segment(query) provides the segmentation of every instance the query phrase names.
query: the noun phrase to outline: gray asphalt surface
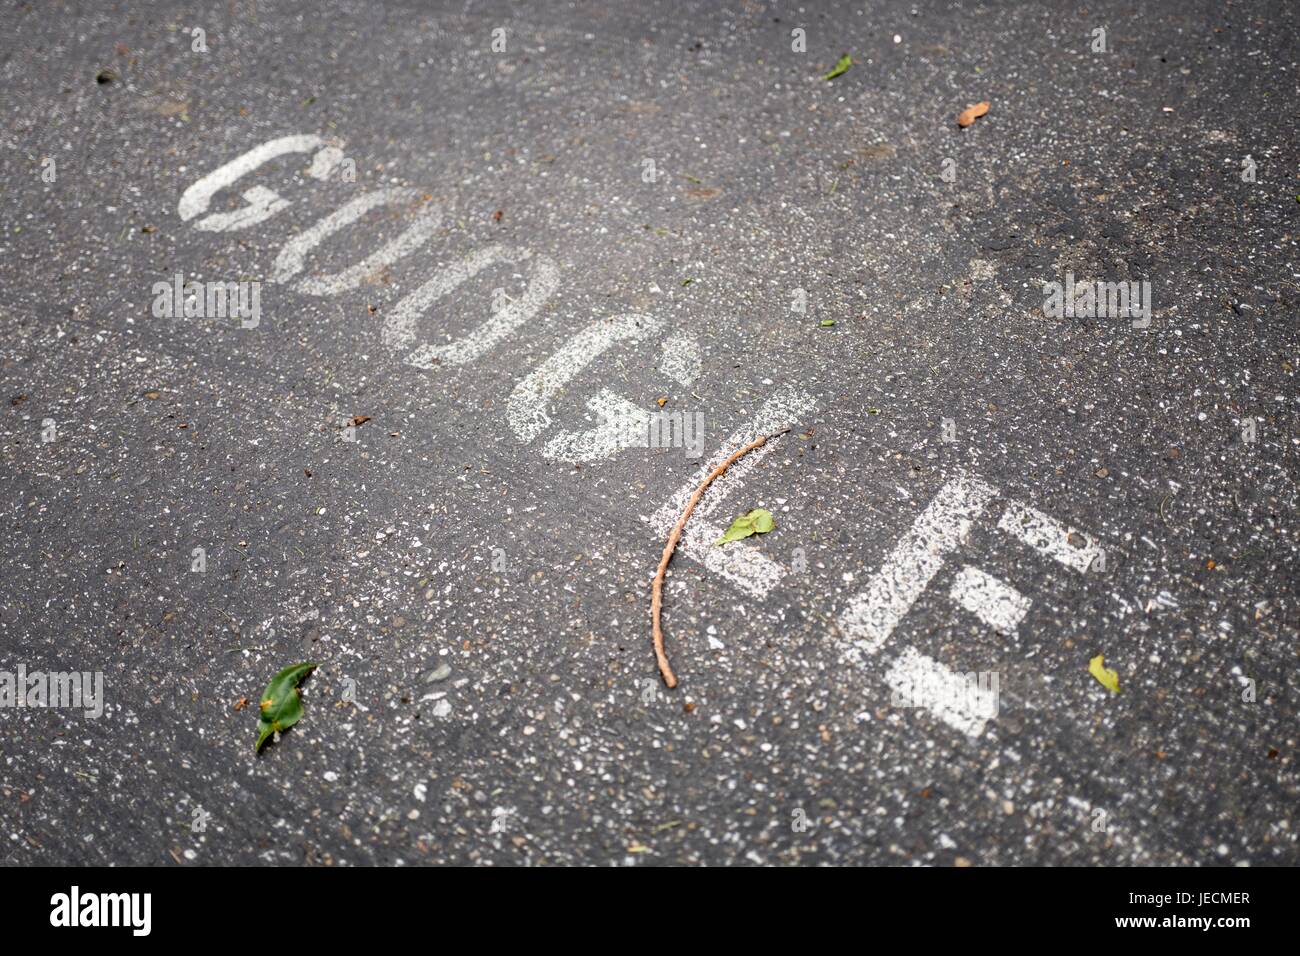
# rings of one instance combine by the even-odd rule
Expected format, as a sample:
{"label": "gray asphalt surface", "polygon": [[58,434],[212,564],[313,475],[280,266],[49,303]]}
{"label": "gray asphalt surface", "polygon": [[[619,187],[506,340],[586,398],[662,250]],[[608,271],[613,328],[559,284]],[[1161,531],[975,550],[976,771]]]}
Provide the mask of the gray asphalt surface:
{"label": "gray asphalt surface", "polygon": [[[104,715],[53,707],[0,709],[0,857],[6,864],[932,864],[936,865],[1297,864],[1298,409],[1300,184],[1295,116],[1300,8],[1285,2],[914,3],[366,3],[13,3],[0,16],[3,223],[0,238],[0,573],[0,670],[103,672]],[[683,552],[672,562],[663,621],[680,687],[660,687],[650,646],[649,587],[665,537],[650,519],[778,393],[810,397],[769,451],[733,482],[713,521],[768,507],[777,529],[740,544],[788,570],[759,596]],[[415,368],[382,335],[399,302],[442,270],[497,243],[555,262],[560,282],[536,315],[472,361]],[[871,654],[852,654],[844,615],[951,481],[984,482],[996,495]],[[200,178],[264,142],[298,133],[339,142],[356,175],[312,179],[309,152],[276,158],[214,196],[209,213],[235,211],[252,185],[276,190],[289,206],[242,231],[204,231],[178,213],[181,195]],[[580,462],[543,453],[560,431],[592,428],[600,388],[647,409],[704,413],[705,459],[643,446]],[[911,653],[956,671],[999,674],[999,714],[969,733],[931,707],[899,706],[890,669]],[[510,396],[522,380],[591,324],[634,312],[645,329],[527,405],[550,419],[526,440],[511,423]],[[154,284],[180,272],[193,281],[261,280],[260,323],[153,315]],[[439,300],[418,321],[418,340],[445,345],[490,319],[495,288],[518,301],[529,270],[492,265]],[[1066,277],[1151,282],[1152,323],[1045,315],[1043,286]],[[1021,502],[1103,547],[1106,561],[1081,573],[999,529],[998,516]],[[272,281],[284,243],[365,192],[398,186],[419,198],[373,210],[313,251],[293,281]],[[315,659],[302,721],[255,757],[257,699],[278,669]],[[299,284],[360,262],[434,207],[443,213],[428,242],[337,294],[309,294]],[[1021,621],[999,633],[951,596],[964,566],[979,567],[1031,601]],[[695,337],[701,369],[688,385],[672,375],[661,343],[676,333]],[[1088,673],[1097,654],[1120,675],[1117,696]],[[990,112],[959,130],[956,113],[984,100]],[[820,79],[845,52],[854,64],[835,80]]]}

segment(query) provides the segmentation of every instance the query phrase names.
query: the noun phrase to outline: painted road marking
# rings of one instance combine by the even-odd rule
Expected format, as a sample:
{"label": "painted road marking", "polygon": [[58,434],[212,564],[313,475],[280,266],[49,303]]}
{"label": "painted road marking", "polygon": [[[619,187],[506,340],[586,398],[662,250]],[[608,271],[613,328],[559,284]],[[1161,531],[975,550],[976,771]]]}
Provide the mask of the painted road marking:
{"label": "painted road marking", "polygon": [[403,360],[414,367],[428,369],[439,363],[462,366],[476,360],[534,317],[559,286],[560,270],[549,258],[539,256],[535,258],[525,249],[503,245],[493,245],[476,252],[441,271],[400,301],[386,320],[382,333],[383,343],[395,350],[412,348],[417,338],[417,321],[435,302],[489,266],[499,263],[528,263],[528,287],[520,299],[495,310],[488,320],[459,339],[444,345],[423,344],[415,348]]}
{"label": "painted road marking", "polygon": [[[552,460],[584,462],[611,456],[628,447],[669,447],[673,435],[663,435],[663,418],[647,413],[642,407],[609,389],[600,389],[587,403],[587,409],[595,417],[596,425],[588,430],[563,431],[544,445],[542,451],[543,457]],[[660,370],[688,387],[699,373],[702,363],[698,341],[687,333],[674,333],[664,340]],[[660,426],[658,440],[653,442],[653,422],[658,417]],[[685,430],[677,436],[677,444],[685,448]],[[701,427],[698,440],[703,440]]]}
{"label": "painted road marking", "polygon": [[[309,151],[325,145],[325,141],[316,134],[282,136],[257,146],[198,180],[183,193],[178,204],[178,213],[182,221],[188,221],[207,210],[214,195],[272,159],[287,154]],[[268,219],[290,204],[269,188],[258,186],[247,191],[242,195],[251,205],[233,212],[212,214],[195,223],[194,228],[204,231],[231,231],[248,228]],[[328,157],[319,164],[313,163],[313,170],[319,170],[329,162]]]}
{"label": "painted road marking", "polygon": [[307,175],[321,181],[326,181],[332,173],[345,158],[343,150],[337,146],[326,146],[315,154],[311,164],[307,171]]}
{"label": "painted road marking", "polygon": [[[944,485],[890,553],[863,590],[850,599],[838,622],[847,643],[845,658],[859,664],[878,652],[954,551],[967,539],[974,521],[981,516],[998,493],[994,487],[961,474]],[[912,648],[905,648],[889,667],[886,678],[897,696],[919,686],[928,687],[936,693],[910,696],[914,706],[927,711],[951,727],[970,736],[978,737],[997,710],[988,711],[981,691],[962,695],[955,693],[970,682],[944,665]],[[997,527],[1073,571],[1085,573],[1102,550],[1098,541],[1019,501],[1008,504]],[[1029,598],[1007,583],[969,564],[960,569],[948,594],[954,602],[974,614],[991,629],[1005,635],[1013,634],[1032,604]],[[1078,548],[1072,541],[1087,542]]]}
{"label": "painted road marking", "polygon": [[[401,300],[387,319],[381,333],[385,345],[394,350],[410,350],[403,361],[427,370],[435,364],[462,365],[475,361],[534,317],[559,287],[560,269],[549,259],[515,246],[492,245],[439,272]],[[573,336],[548,359],[516,385],[507,402],[506,421],[516,436],[527,443],[535,439],[551,424],[546,406],[569,382],[615,344],[664,331],[664,321],[634,312],[597,322]],[[528,287],[519,301],[494,302],[491,317],[460,338],[445,345],[417,344],[419,319],[435,302],[483,270],[496,263],[528,264]],[[286,154],[318,149],[307,172],[310,177],[325,181],[345,158],[342,149],[314,134],[284,136],[259,145],[201,178],[183,193],[177,209],[184,222],[206,211],[214,195],[270,160]],[[379,206],[420,203],[423,194],[410,188],[385,188],[359,195],[285,243],[272,266],[272,282],[289,283],[304,270],[308,253]],[[603,389],[586,403],[599,422],[594,429],[562,432],[543,446],[542,456],[553,459],[584,461],[608,456],[627,446],[626,422],[640,411],[632,402]],[[414,222],[379,250],[334,275],[303,277],[294,288],[307,295],[333,296],[356,288],[369,276],[425,245],[442,220],[441,205],[420,205]],[[209,215],[194,225],[211,232],[243,229],[267,220],[290,203],[260,184],[243,193],[248,205],[237,211]],[[685,386],[700,374],[702,358],[698,342],[687,333],[676,333],[665,339],[661,370]]]}
{"label": "painted road marking", "polygon": [[862,655],[876,653],[943,565],[945,558],[966,539],[972,524],[996,493],[992,487],[980,481],[961,476],[950,481],[942,488],[906,534],[901,538],[863,591],[853,598],[839,620],[840,628],[851,643],[846,656],[859,661]]}
{"label": "painted road marking", "polygon": [[639,432],[628,424],[647,419],[647,414],[641,407],[609,389],[602,389],[587,401],[587,408],[598,422],[594,427],[585,431],[563,431],[542,447],[543,457],[552,460],[584,462],[613,455],[626,448],[645,444],[648,426],[643,424]]}
{"label": "painted road marking", "polygon": [[[331,236],[359,219],[368,212],[380,206],[421,202],[421,192],[407,188],[387,188],[369,192],[355,198],[285,243],[274,264],[272,282],[286,283],[303,270],[306,254]],[[416,250],[430,238],[442,219],[442,210],[439,204],[424,204],[414,222],[398,236],[361,261],[335,275],[305,278],[295,286],[302,293],[319,296],[331,296],[356,288],[368,276]]]}
{"label": "painted road marking", "polygon": [[664,320],[642,313],[625,313],[614,317],[599,320],[577,333],[532,372],[518,383],[507,401],[506,418],[513,433],[523,442],[532,442],[552,423],[547,406],[561,390],[598,357],[620,342],[633,341],[659,334],[664,329]]}
{"label": "painted road marking", "polygon": [[[1086,572],[1103,551],[1096,539],[1061,523],[1028,505],[1012,502],[1007,508],[998,525],[1000,529],[1012,535],[1041,554],[1079,573]],[[1076,547],[1072,540],[1080,543]]]}
{"label": "painted road marking", "polygon": [[241,194],[248,204],[240,209],[228,212],[211,214],[196,224],[196,228],[208,231],[234,231],[246,228],[268,219],[289,205],[289,201],[281,198],[278,193],[266,187],[259,185],[250,188]]}
{"label": "painted road marking", "polygon": [[1016,589],[997,578],[975,567],[967,565],[957,575],[951,590],[951,596],[954,601],[977,617],[990,628],[1001,634],[1013,634],[1031,606],[1031,601]]}
{"label": "painted road marking", "polygon": [[[476,360],[535,316],[559,285],[559,268],[551,261],[515,247],[493,245],[440,272],[398,303],[383,329],[383,343],[395,350],[413,349],[403,361],[428,369],[437,361],[459,366]],[[864,590],[853,597],[838,619],[847,641],[846,657],[858,661],[879,651],[954,550],[962,544],[996,492],[991,486],[962,474],[945,484],[880,566]],[[507,401],[506,422],[519,440],[532,442],[550,425],[549,402],[596,359],[617,344],[663,333],[665,321],[642,313],[626,313],[596,322],[576,334],[516,385]],[[751,546],[714,547],[722,529],[709,519],[776,444],[776,438],[737,463],[701,505],[678,550],[761,600],[781,579],[787,569]],[[418,320],[437,300],[497,262],[529,264],[529,286],[521,300],[494,310],[491,318],[461,338],[444,346],[416,345]],[[263,143],[201,178],[183,193],[177,207],[182,222],[206,212],[215,194],[277,156],[317,149],[307,175],[324,181],[345,157],[339,145],[312,134],[285,136]],[[886,679],[893,685],[939,687],[939,692],[920,704],[959,731],[978,737],[990,716],[981,692],[967,693],[970,681],[909,647],[891,665]],[[791,424],[817,404],[808,393],[788,386],[771,397],[746,427],[738,431],[647,521],[656,534],[666,534],[703,478],[737,447]],[[1079,573],[1105,555],[1097,541],[1026,505],[1012,501],[997,526],[1040,553]],[[642,414],[636,404],[603,388],[585,404],[598,420],[595,429],[562,432],[542,446],[547,458],[586,460],[613,454],[628,444],[627,420]],[[273,282],[286,283],[303,271],[307,254],[376,207],[418,202],[422,195],[414,189],[385,188],[358,196],[287,242],[273,263]],[[441,205],[420,206],[414,223],[375,253],[334,275],[301,279],[295,287],[306,295],[331,296],[356,288],[367,276],[422,247],[443,218]],[[1012,634],[1031,606],[1028,598],[1006,583],[968,564],[957,575],[949,596],[995,631]],[[265,222],[290,203],[260,184],[244,191],[245,208],[206,216],[193,225],[203,231],[235,231]],[[697,341],[678,332],[665,340],[661,371],[687,386],[699,375],[702,361]]]}
{"label": "painted road marking", "polygon": [[[712,485],[688,523],[677,552],[700,563],[707,569],[725,578],[756,599],[763,599],[788,572],[783,565],[751,546],[736,542],[723,549],[714,545],[724,530],[708,519],[781,440],[783,436],[772,440],[747,455],[729,469],[726,475]],[[687,501],[705,477],[735,451],[761,434],[770,434],[793,423],[816,407],[816,400],[803,390],[788,385],[774,393],[747,424],[733,433],[714,456],[704,463],[647,521],[656,536],[666,537],[684,509]]]}
{"label": "painted road marking", "polygon": [[663,348],[663,356],[660,367],[663,372],[682,385],[689,386],[698,378],[702,369],[702,356],[697,338],[686,333],[674,333],[666,339]]}
{"label": "painted road marking", "polygon": [[891,665],[886,675],[886,681],[891,688],[891,700],[895,705],[923,707],[948,725],[973,738],[981,735],[988,720],[996,716],[998,708],[998,686],[984,687],[970,676],[956,673],[933,659],[910,648],[905,648]]}

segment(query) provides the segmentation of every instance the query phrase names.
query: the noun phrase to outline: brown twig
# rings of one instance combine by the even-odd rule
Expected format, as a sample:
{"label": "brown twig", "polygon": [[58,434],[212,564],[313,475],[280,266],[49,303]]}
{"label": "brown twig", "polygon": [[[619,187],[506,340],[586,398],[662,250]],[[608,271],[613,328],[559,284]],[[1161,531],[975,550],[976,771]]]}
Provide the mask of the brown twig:
{"label": "brown twig", "polygon": [[717,478],[724,474],[733,463],[749,452],[765,444],[768,439],[790,431],[788,427],[767,435],[763,435],[738,450],[713,470],[701,483],[688,501],[684,511],[671,531],[663,551],[652,587],[652,616],[654,649],[660,672],[667,687],[671,689],[676,687],[677,679],[671,668],[664,649],[664,639],[660,621],[662,605],[662,591],[667,567],[678,543],[686,523],[707,487]]}

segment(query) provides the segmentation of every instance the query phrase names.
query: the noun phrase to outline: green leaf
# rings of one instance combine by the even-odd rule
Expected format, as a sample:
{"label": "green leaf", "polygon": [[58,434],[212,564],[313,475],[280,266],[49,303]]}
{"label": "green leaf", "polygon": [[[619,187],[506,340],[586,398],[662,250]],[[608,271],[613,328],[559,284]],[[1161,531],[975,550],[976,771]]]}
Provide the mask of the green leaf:
{"label": "green leaf", "polygon": [[720,545],[747,537],[754,533],[753,521],[745,516],[735,519],[722,536],[715,542],[715,546]]}
{"label": "green leaf", "polygon": [[832,319],[822,319],[819,326],[825,328],[832,327],[836,325],[836,320]]}
{"label": "green leaf", "polygon": [[255,752],[260,752],[265,743],[273,734],[287,729],[298,722],[303,712],[298,686],[305,677],[318,666],[316,662],[306,662],[284,668],[269,682],[260,699],[259,712],[258,735]]}
{"label": "green leaf", "polygon": [[852,64],[852,60],[850,55],[846,54],[841,56],[833,69],[823,76],[823,80],[831,80],[841,75],[847,71]]}
{"label": "green leaf", "polygon": [[736,518],[723,535],[715,544],[715,546],[742,539],[757,533],[768,533],[774,529],[775,523],[771,513],[764,509],[754,509],[746,515]]}
{"label": "green leaf", "polygon": [[1119,680],[1117,671],[1104,667],[1104,655],[1098,655],[1090,660],[1089,671],[1094,678],[1113,693],[1119,694]]}

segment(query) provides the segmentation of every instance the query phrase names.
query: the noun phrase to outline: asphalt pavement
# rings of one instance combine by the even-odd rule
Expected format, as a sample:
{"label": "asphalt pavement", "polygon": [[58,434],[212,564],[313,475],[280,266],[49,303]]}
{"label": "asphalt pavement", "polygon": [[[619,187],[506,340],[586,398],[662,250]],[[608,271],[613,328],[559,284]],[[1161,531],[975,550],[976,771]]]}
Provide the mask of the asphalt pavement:
{"label": "asphalt pavement", "polygon": [[[1299,6],[1284,2],[659,3],[167,2],[10,3],[0,17],[0,523],[0,863],[25,864],[553,865],[1296,865],[1298,840],[1300,269]],[[707,489],[666,579],[663,625],[678,687],[661,684],[651,646],[650,586],[669,528],[706,472],[759,434],[775,435]],[[301,720],[255,753],[260,695],[278,670],[310,660]],[[774,530],[718,546],[731,520],[761,507]],[[86,675],[77,707],[49,675]]]}

